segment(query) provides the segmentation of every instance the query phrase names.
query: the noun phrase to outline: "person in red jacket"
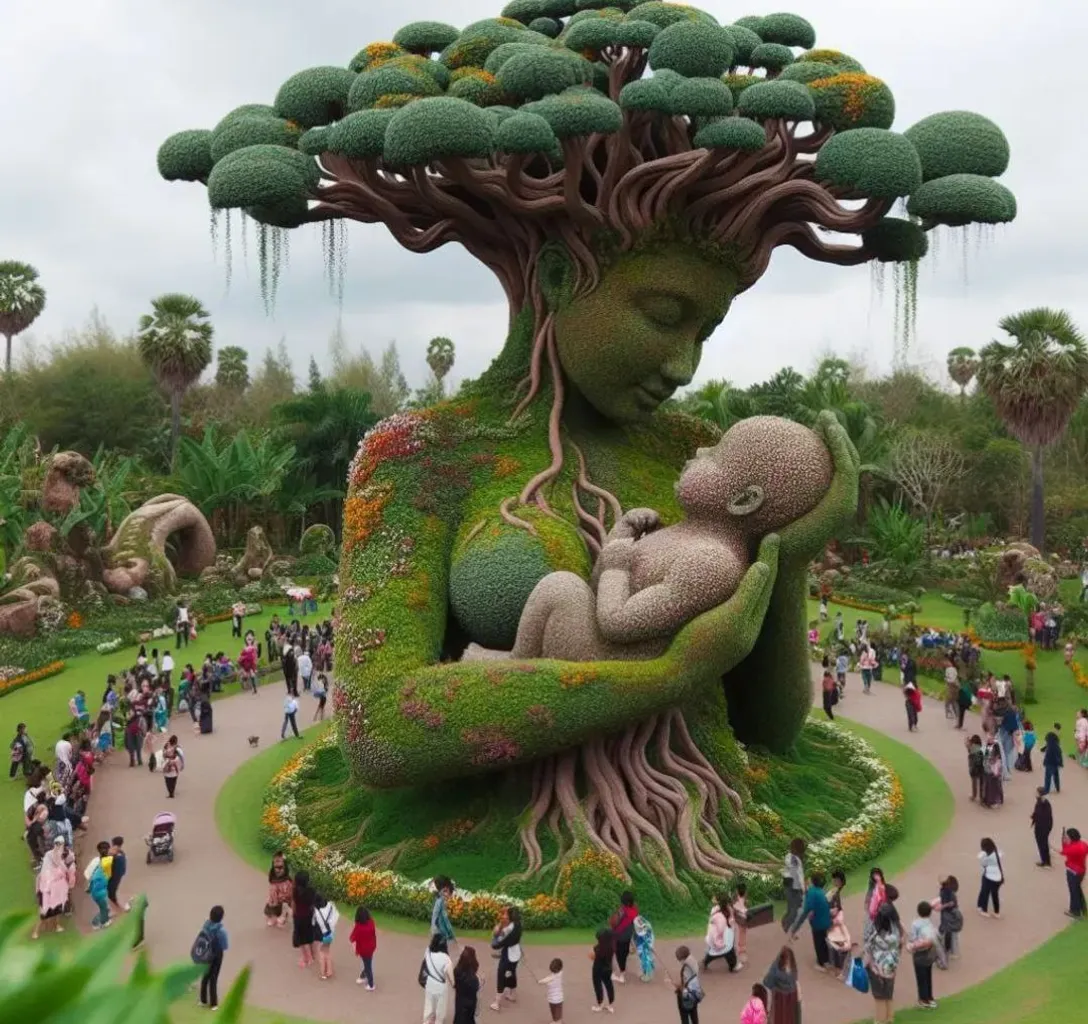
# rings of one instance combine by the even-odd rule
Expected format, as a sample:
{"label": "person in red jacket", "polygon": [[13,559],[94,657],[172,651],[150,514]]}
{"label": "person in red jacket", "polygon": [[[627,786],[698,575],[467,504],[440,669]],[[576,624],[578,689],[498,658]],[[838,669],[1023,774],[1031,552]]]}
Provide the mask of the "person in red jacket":
{"label": "person in red jacket", "polygon": [[922,708],[922,695],[920,690],[914,682],[908,682],[904,688],[905,704],[908,722],[908,731],[914,731],[918,725],[918,716]]}
{"label": "person in red jacket", "polygon": [[247,643],[239,655],[238,659],[241,687],[243,692],[249,684],[254,694],[258,694],[258,651],[253,641]]}
{"label": "person in red jacket", "polygon": [[1065,860],[1070,902],[1066,915],[1075,919],[1084,918],[1088,913],[1083,890],[1083,886],[1088,860],[1088,844],[1081,837],[1079,830],[1072,828],[1063,830],[1060,852]]}
{"label": "person in red jacket", "polygon": [[621,906],[612,916],[609,922],[613,935],[618,973],[613,975],[613,980],[621,984],[625,984],[625,971],[634,931],[634,921],[640,915],[632,892],[624,890],[620,898]]}
{"label": "person in red jacket", "polygon": [[349,938],[361,963],[361,972],[356,984],[366,984],[367,991],[375,991],[372,963],[377,944],[375,923],[368,909],[360,906],[355,913],[355,923]]}

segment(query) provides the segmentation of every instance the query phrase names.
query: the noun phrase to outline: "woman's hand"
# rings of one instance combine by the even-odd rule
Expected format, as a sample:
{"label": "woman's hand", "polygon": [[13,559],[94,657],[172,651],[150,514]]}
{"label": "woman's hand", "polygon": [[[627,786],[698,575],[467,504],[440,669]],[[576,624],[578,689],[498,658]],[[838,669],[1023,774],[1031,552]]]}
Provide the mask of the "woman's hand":
{"label": "woman's hand", "polygon": [[822,551],[827,541],[838,529],[855,515],[858,501],[859,456],[846,431],[831,411],[825,410],[819,414],[814,429],[825,442],[831,455],[833,467],[833,477],[828,490],[815,508],[781,531],[781,560],[784,567],[795,568],[800,565],[806,565]]}

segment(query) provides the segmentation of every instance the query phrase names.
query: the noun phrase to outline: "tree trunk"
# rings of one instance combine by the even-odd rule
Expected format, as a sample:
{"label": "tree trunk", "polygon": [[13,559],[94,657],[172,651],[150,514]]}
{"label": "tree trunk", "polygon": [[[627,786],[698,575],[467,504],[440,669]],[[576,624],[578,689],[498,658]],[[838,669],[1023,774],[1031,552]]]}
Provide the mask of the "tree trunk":
{"label": "tree trunk", "polygon": [[181,418],[180,413],[181,395],[179,391],[173,389],[170,394],[171,416],[170,459],[170,470],[172,474],[175,470],[177,449],[180,435]]}
{"label": "tree trunk", "polygon": [[10,378],[12,371],[12,334],[5,334],[6,349],[5,360],[5,373]]}
{"label": "tree trunk", "polygon": [[1027,668],[1025,671],[1026,684],[1025,689],[1025,704],[1036,704],[1035,683],[1035,668]]}
{"label": "tree trunk", "polygon": [[1031,542],[1041,553],[1044,549],[1045,531],[1044,506],[1043,446],[1037,444],[1032,451],[1032,489],[1031,512]]}

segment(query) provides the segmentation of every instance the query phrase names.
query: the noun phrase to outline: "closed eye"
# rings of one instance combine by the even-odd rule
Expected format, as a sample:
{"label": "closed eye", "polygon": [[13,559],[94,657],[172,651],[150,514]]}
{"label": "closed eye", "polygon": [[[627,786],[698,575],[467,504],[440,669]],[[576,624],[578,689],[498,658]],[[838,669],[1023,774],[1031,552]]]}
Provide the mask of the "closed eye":
{"label": "closed eye", "polygon": [[686,299],[664,293],[649,293],[640,297],[637,303],[639,309],[646,318],[656,326],[667,329],[674,329],[683,324],[689,314],[689,305]]}

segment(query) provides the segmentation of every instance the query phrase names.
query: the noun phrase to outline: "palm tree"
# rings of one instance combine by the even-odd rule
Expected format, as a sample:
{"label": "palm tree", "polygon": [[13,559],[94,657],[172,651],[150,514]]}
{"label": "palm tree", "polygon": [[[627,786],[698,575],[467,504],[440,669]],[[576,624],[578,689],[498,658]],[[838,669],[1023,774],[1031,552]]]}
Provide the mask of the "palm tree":
{"label": "palm tree", "polygon": [[947,368],[949,375],[960,388],[961,400],[966,397],[966,389],[979,370],[979,360],[975,351],[969,347],[961,346],[949,351],[947,359]]}
{"label": "palm tree", "polygon": [[998,414],[1010,432],[1032,450],[1031,543],[1042,551],[1044,543],[1044,508],[1043,453],[1045,448],[1060,438],[1088,387],[1088,350],[1083,337],[1066,311],[1037,308],[1004,318],[998,326],[1012,338],[1011,342],[994,341],[981,351],[978,375],[980,388],[991,398]]}
{"label": "palm tree", "polygon": [[175,464],[180,427],[181,402],[186,390],[194,384],[211,362],[213,329],[208,312],[194,296],[172,293],[160,296],[152,301],[152,313],[141,316],[138,337],[139,355],[152,371],[171,403],[170,467],[172,471]]}
{"label": "palm tree", "polygon": [[32,265],[16,261],[2,261],[0,265],[0,332],[6,340],[5,373],[10,376],[12,369],[12,339],[30,326],[43,311],[46,300],[45,290],[38,282],[38,272]]}
{"label": "palm tree", "polygon": [[245,349],[238,346],[226,346],[219,350],[217,359],[216,384],[224,390],[240,395],[249,386],[248,353]]}
{"label": "palm tree", "polygon": [[426,356],[426,360],[437,381],[440,396],[444,394],[444,378],[453,367],[455,356],[455,345],[451,339],[444,337],[434,337],[428,344]]}

